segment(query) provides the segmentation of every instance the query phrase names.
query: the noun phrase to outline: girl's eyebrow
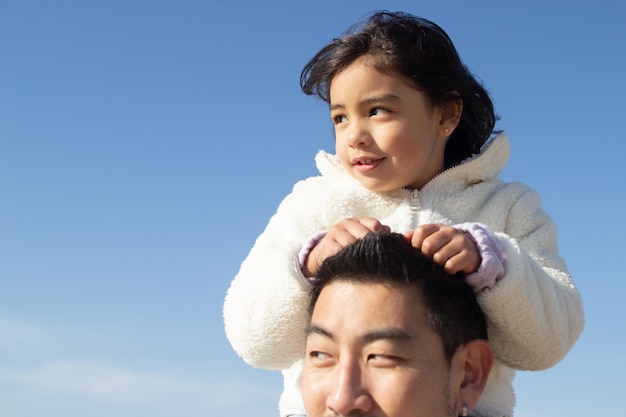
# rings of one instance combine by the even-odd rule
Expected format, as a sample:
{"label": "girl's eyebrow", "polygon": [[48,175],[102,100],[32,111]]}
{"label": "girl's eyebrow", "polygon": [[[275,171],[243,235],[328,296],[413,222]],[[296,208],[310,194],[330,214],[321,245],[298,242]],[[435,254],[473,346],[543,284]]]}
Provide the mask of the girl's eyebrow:
{"label": "girl's eyebrow", "polygon": [[[393,94],[382,94],[367,98],[363,100],[358,104],[365,105],[384,102],[396,102],[400,100],[400,98]],[[330,105],[330,110],[344,109],[346,105],[339,103]]]}

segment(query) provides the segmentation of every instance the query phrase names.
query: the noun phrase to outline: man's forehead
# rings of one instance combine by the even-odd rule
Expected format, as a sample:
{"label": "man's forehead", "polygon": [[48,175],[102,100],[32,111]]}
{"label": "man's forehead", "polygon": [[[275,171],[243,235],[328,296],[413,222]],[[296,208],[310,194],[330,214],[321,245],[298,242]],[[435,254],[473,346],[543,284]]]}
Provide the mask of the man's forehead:
{"label": "man's forehead", "polygon": [[359,337],[365,339],[371,339],[384,337],[399,340],[408,338],[415,334],[416,330],[424,326],[424,312],[420,289],[415,286],[392,286],[376,283],[367,283],[348,281],[336,281],[329,284],[322,290],[313,310],[310,325],[311,333],[323,334],[325,332],[334,334],[338,331],[349,329],[356,335],[358,330]]}
{"label": "man's forehead", "polygon": [[386,282],[365,281],[360,281],[348,279],[338,279],[327,284],[321,291],[314,308],[314,313],[320,302],[321,298],[322,303],[336,303],[358,301],[362,301],[369,300],[373,302],[380,297],[399,300],[409,299],[423,305],[422,290],[418,285],[402,284],[394,284]]}

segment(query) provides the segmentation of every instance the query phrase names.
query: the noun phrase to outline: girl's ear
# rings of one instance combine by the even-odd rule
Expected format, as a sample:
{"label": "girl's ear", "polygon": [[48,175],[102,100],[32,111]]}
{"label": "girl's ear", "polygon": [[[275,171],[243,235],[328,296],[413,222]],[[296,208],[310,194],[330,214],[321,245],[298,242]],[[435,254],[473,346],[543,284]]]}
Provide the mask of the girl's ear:
{"label": "girl's ear", "polygon": [[450,381],[454,384],[451,388],[456,395],[455,406],[460,413],[464,405],[471,409],[475,406],[484,390],[493,364],[493,353],[489,344],[485,340],[476,339],[460,347],[455,354],[452,360],[453,374],[456,376]]}
{"label": "girl's ear", "polygon": [[460,98],[456,100],[444,102],[440,107],[441,113],[441,118],[439,123],[440,133],[442,136],[449,137],[453,132],[459,124],[462,113],[463,107],[463,102]]}

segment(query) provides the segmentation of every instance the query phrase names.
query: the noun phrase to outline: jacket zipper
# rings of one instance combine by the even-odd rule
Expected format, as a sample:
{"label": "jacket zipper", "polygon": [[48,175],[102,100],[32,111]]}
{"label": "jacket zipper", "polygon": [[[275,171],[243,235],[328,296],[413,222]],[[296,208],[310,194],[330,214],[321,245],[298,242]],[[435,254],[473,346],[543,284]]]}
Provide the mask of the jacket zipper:
{"label": "jacket zipper", "polygon": [[411,230],[417,229],[417,217],[421,208],[421,205],[419,199],[419,190],[414,189],[409,192],[411,193],[410,198],[410,208],[412,213],[411,224]]}
{"label": "jacket zipper", "polygon": [[[418,225],[418,219],[419,213],[422,208],[420,201],[420,190],[416,189],[406,189],[410,194],[410,208],[413,214],[411,221],[411,227],[413,231]],[[480,153],[475,155],[456,165],[447,168],[442,171],[429,180],[421,189],[422,190],[426,189],[438,178],[442,176],[448,172],[457,168],[458,166],[473,162],[476,159],[482,155],[482,149]]]}

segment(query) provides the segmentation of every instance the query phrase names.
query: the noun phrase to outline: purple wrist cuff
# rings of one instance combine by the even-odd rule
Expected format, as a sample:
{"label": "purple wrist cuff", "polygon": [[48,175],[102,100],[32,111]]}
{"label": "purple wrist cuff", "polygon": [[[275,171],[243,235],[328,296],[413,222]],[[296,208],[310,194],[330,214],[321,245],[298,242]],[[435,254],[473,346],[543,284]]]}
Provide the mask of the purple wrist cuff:
{"label": "purple wrist cuff", "polygon": [[503,277],[505,272],[504,263],[504,251],[497,237],[482,224],[478,223],[463,223],[454,226],[455,228],[464,232],[476,243],[481,257],[481,263],[477,271],[467,275],[465,279],[466,283],[472,287],[475,293],[478,293],[485,289],[493,288],[499,280]]}
{"label": "purple wrist cuff", "polygon": [[[297,254],[297,258],[298,264],[301,271],[307,257],[310,252],[322,239],[327,233],[327,231],[323,231],[315,233],[307,238]],[[311,281],[312,277],[305,277]]]}

